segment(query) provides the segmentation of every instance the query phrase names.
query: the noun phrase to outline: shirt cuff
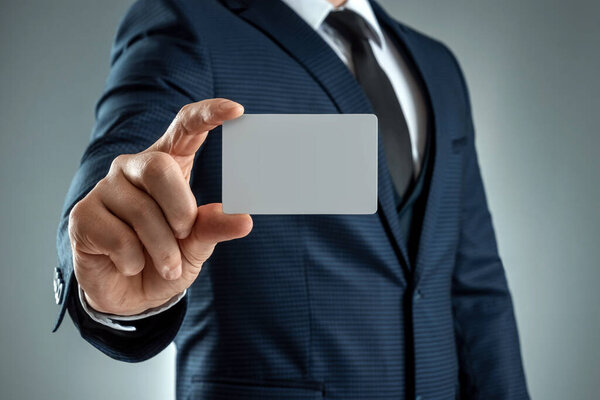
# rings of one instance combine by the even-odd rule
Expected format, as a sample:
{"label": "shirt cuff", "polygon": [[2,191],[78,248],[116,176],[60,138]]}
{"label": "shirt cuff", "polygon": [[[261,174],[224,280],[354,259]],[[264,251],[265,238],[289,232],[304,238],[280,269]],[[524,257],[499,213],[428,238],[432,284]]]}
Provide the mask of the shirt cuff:
{"label": "shirt cuff", "polygon": [[161,313],[171,308],[179,302],[185,295],[187,291],[186,290],[170,299],[168,302],[158,307],[152,308],[138,314],[130,316],[124,316],[104,313],[94,310],[86,301],[83,289],[78,284],[79,299],[83,309],[90,317],[93,320],[105,326],[118,330],[131,332],[136,331],[136,327],[132,325],[122,324],[119,322],[135,321],[150,317]]}

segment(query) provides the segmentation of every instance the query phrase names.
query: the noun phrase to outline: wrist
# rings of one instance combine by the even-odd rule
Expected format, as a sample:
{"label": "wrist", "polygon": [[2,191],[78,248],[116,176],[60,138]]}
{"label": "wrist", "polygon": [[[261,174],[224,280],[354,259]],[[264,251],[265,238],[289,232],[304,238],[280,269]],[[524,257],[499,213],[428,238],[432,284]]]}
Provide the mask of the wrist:
{"label": "wrist", "polygon": [[150,315],[155,315],[157,312],[164,311],[176,303],[185,296],[187,289],[167,299],[163,299],[150,302],[146,302],[138,306],[123,308],[108,308],[101,305],[88,295],[88,293],[80,286],[79,288],[81,301],[84,302],[87,307],[91,311],[105,315],[113,319],[126,320],[134,320],[146,317]]}
{"label": "wrist", "polygon": [[158,307],[145,308],[145,311],[129,315],[124,315],[99,311],[93,308],[88,299],[89,298],[80,285],[79,287],[79,298],[82,308],[91,319],[103,325],[122,331],[134,331],[136,330],[135,326],[121,324],[124,322],[141,320],[164,312],[170,309],[180,302],[186,294],[187,289],[171,298],[166,302],[162,302]]}

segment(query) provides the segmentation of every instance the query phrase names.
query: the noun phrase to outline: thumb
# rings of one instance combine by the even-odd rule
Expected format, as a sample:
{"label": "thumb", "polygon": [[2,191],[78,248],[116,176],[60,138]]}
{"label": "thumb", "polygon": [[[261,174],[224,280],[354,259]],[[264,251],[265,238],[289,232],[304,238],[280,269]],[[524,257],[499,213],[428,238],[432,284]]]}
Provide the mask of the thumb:
{"label": "thumb", "polygon": [[223,214],[222,203],[213,203],[198,207],[198,212],[195,223],[189,236],[180,241],[180,248],[183,256],[194,270],[199,270],[204,262],[209,258],[213,251],[215,246],[220,242],[241,238],[247,236],[252,229],[253,225],[252,218],[247,214]]}

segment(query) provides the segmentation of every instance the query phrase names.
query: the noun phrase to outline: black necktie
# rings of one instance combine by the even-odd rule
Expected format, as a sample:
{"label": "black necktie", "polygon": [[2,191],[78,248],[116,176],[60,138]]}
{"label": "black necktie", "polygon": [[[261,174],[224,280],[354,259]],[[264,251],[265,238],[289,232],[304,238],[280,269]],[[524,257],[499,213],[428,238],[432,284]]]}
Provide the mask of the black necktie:
{"label": "black necktie", "polygon": [[364,19],[355,12],[345,9],[343,10],[330,12],[325,22],[350,44],[355,77],[368,97],[377,116],[388,168],[394,185],[399,196],[403,197],[413,180],[413,164],[410,137],[407,124],[397,97],[389,79],[378,63],[369,42],[369,35],[373,33]]}

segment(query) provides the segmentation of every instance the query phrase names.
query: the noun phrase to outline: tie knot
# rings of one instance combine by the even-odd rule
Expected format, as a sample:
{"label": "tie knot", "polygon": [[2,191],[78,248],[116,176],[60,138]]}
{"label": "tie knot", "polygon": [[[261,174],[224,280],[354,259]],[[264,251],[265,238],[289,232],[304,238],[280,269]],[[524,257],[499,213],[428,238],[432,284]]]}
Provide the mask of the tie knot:
{"label": "tie knot", "polygon": [[361,41],[366,41],[370,38],[374,40],[379,44],[379,38],[361,15],[349,9],[343,9],[341,10],[335,10],[330,12],[325,20],[327,24],[345,39],[350,42]]}

